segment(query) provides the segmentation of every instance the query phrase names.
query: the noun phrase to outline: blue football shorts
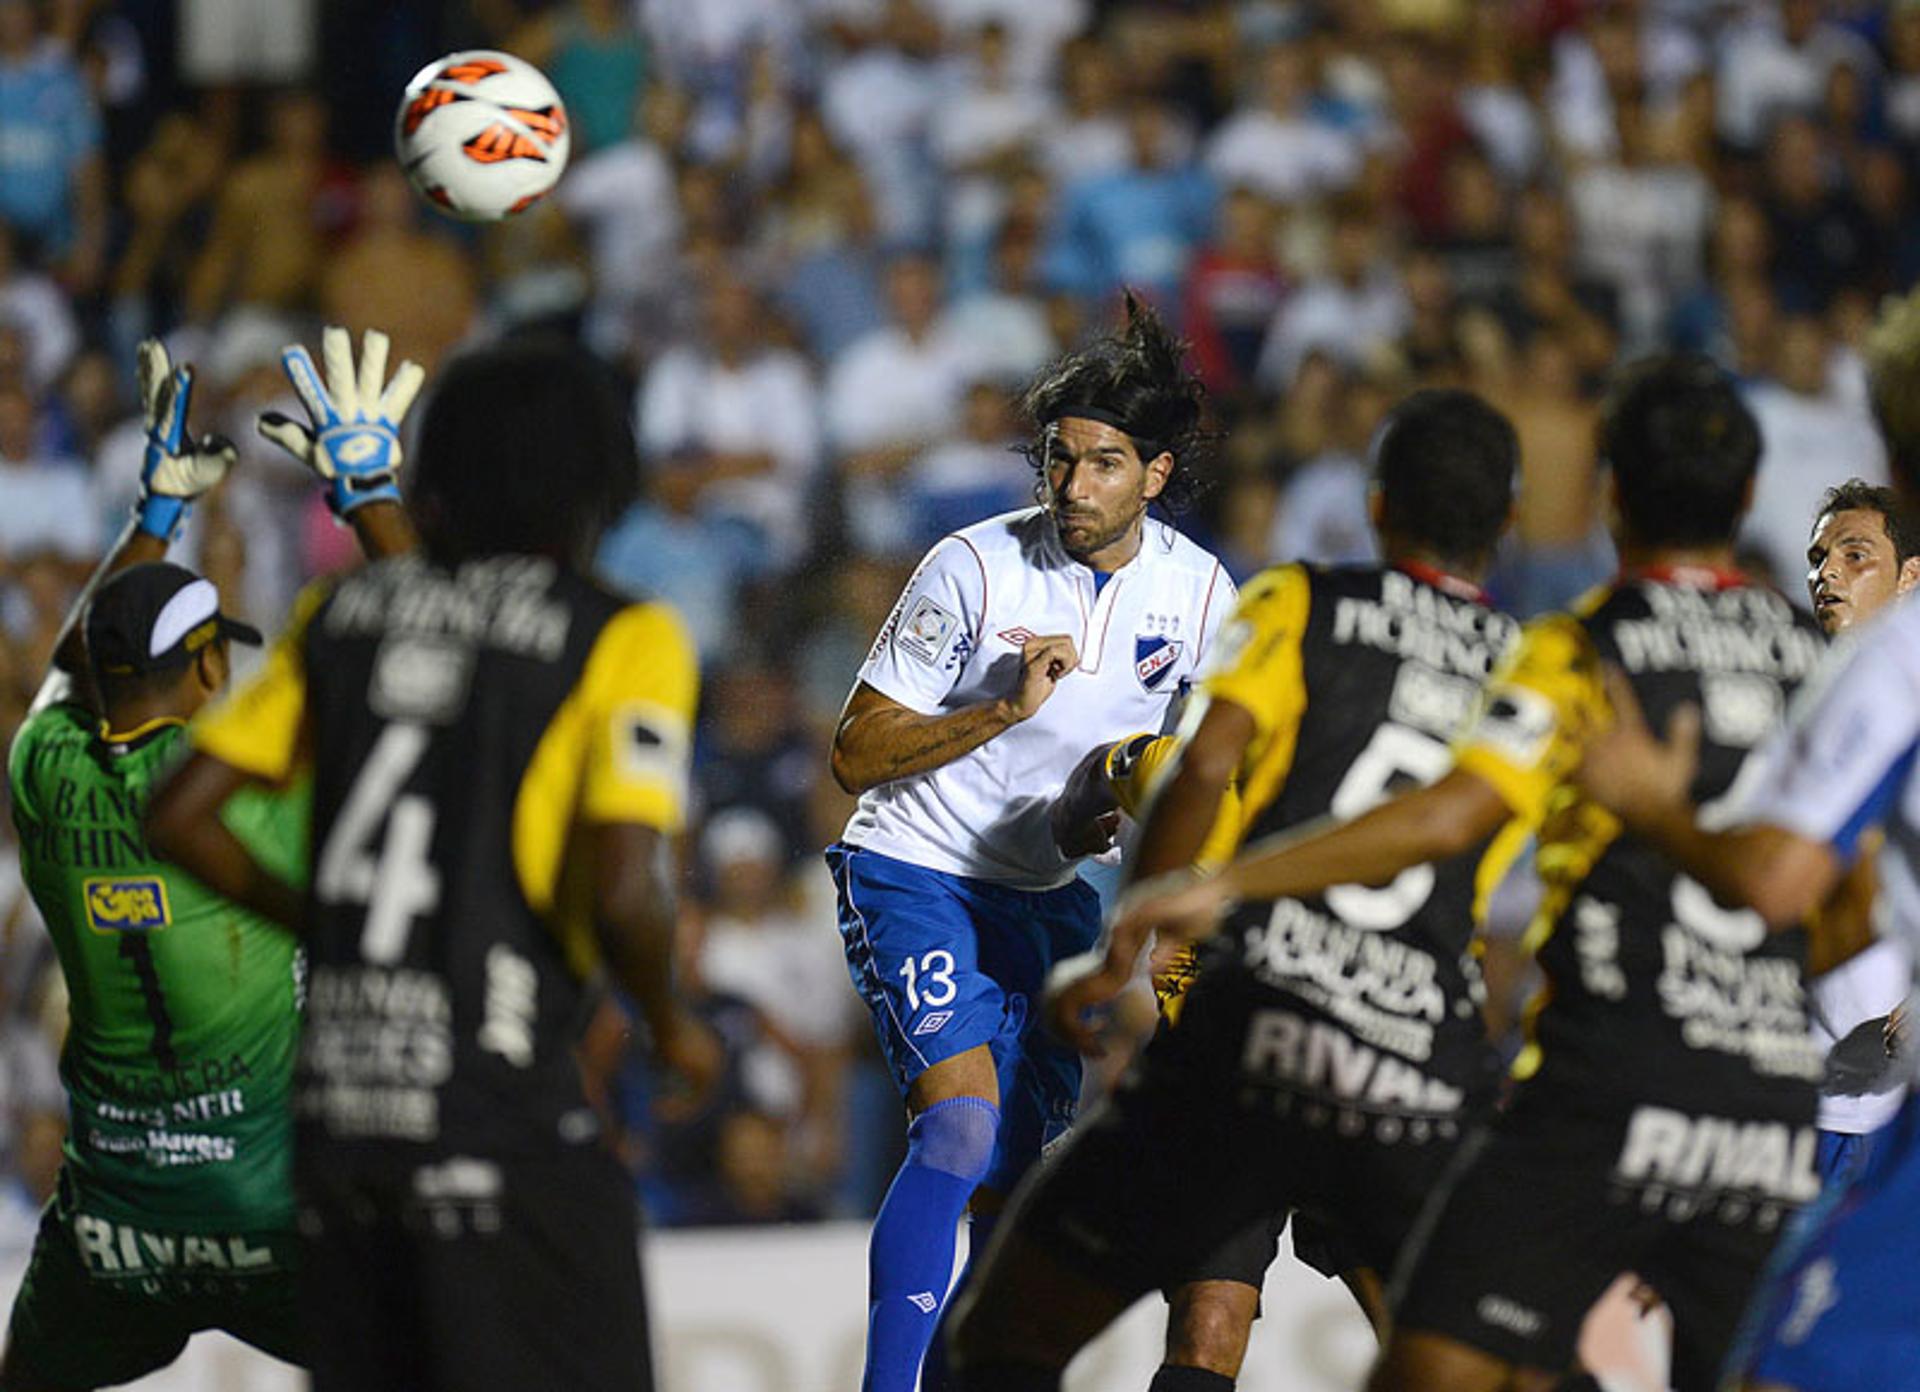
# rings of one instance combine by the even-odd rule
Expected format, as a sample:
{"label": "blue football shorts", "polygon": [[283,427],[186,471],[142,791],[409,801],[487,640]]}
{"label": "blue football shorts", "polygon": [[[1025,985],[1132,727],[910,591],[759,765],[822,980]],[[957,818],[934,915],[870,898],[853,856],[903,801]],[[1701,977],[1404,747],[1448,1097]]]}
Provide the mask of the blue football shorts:
{"label": "blue football shorts", "polygon": [[1081,1081],[1080,1056],[1046,1032],[1039,1017],[1046,979],[1053,964],[1091,948],[1099,934],[1100,906],[1095,889],[1079,880],[1052,891],[1032,892],[913,865],[869,850],[836,843],[825,854],[838,894],[839,925],[852,981],[869,1008],[884,1056],[902,1095],[928,1067],[982,1045],[990,1048],[998,1076],[1002,1120],[985,1186],[1007,1193],[1045,1147],[1069,1130],[1077,1111]]}
{"label": "blue football shorts", "polygon": [[1738,1387],[1742,1377],[1810,1392],[1920,1392],[1920,1282],[1913,1277],[1912,1253],[1920,1242],[1920,1100],[1910,1098],[1891,1122],[1874,1134],[1864,1165],[1829,1186],[1801,1213],[1775,1253],[1730,1356],[1725,1385]]}

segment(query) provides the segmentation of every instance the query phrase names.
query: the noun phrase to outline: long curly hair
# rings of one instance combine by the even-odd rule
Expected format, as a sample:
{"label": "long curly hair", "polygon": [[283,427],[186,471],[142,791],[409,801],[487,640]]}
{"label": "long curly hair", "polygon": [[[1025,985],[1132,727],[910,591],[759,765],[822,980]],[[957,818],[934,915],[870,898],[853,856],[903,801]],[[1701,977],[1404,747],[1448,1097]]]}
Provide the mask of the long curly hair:
{"label": "long curly hair", "polygon": [[1203,425],[1206,393],[1202,383],[1183,366],[1187,345],[1171,333],[1151,308],[1129,290],[1125,293],[1125,327],[1057,360],[1041,371],[1020,396],[1020,409],[1037,437],[1023,451],[1036,472],[1036,489],[1044,488],[1047,463],[1043,432],[1055,420],[1087,411],[1125,431],[1144,463],[1164,451],[1173,457],[1173,467],[1156,502],[1173,515],[1185,511],[1206,488],[1201,468],[1215,438]]}

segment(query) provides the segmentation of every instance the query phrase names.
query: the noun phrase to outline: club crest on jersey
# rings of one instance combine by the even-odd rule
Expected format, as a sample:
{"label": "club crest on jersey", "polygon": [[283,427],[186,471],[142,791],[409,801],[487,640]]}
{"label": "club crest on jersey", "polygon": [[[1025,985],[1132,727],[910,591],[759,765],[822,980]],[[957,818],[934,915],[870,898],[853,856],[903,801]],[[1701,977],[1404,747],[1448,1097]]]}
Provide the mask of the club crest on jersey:
{"label": "club crest on jersey", "polygon": [[83,880],[83,895],[89,925],[97,932],[149,932],[166,926],[172,921],[164,882],[157,877],[125,879],[96,877]]}
{"label": "club crest on jersey", "polygon": [[1150,691],[1157,690],[1166,679],[1180,656],[1183,646],[1182,642],[1156,634],[1145,636],[1137,635],[1135,641],[1135,672],[1143,687]]}

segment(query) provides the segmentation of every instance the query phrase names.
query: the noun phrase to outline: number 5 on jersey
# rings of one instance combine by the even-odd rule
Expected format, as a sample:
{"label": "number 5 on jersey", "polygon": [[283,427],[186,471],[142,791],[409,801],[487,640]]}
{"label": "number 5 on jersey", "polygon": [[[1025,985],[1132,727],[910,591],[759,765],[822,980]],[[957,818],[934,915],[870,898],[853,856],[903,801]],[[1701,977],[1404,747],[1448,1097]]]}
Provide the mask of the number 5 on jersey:
{"label": "number 5 on jersey", "polygon": [[439,873],[428,858],[437,813],[428,799],[415,793],[396,797],[424,755],[431,736],[424,726],[396,722],[385,727],[362,767],[330,831],[317,866],[314,895],[322,903],[364,905],[366,910],[360,950],[363,960],[374,965],[392,965],[403,958],[413,919],[437,909],[441,887]]}

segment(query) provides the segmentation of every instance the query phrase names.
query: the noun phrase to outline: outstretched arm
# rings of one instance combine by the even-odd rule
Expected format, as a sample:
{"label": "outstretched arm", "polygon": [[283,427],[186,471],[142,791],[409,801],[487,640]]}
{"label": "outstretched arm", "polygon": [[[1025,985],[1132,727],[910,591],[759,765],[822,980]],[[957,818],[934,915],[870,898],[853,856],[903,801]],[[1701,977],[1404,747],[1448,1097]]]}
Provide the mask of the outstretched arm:
{"label": "outstretched arm", "polygon": [[64,621],[51,664],[33,703],[34,710],[76,694],[91,708],[99,704],[87,671],[83,617],[96,591],[111,576],[134,565],[164,560],[171,542],[179,535],[194,502],[223,480],[236,458],[233,444],[215,435],[192,439],[187,427],[194,377],[190,364],[173,365],[163,345],[149,338],[137,348],[137,383],[146,432],[139,502],[111,551],[86,582]]}

